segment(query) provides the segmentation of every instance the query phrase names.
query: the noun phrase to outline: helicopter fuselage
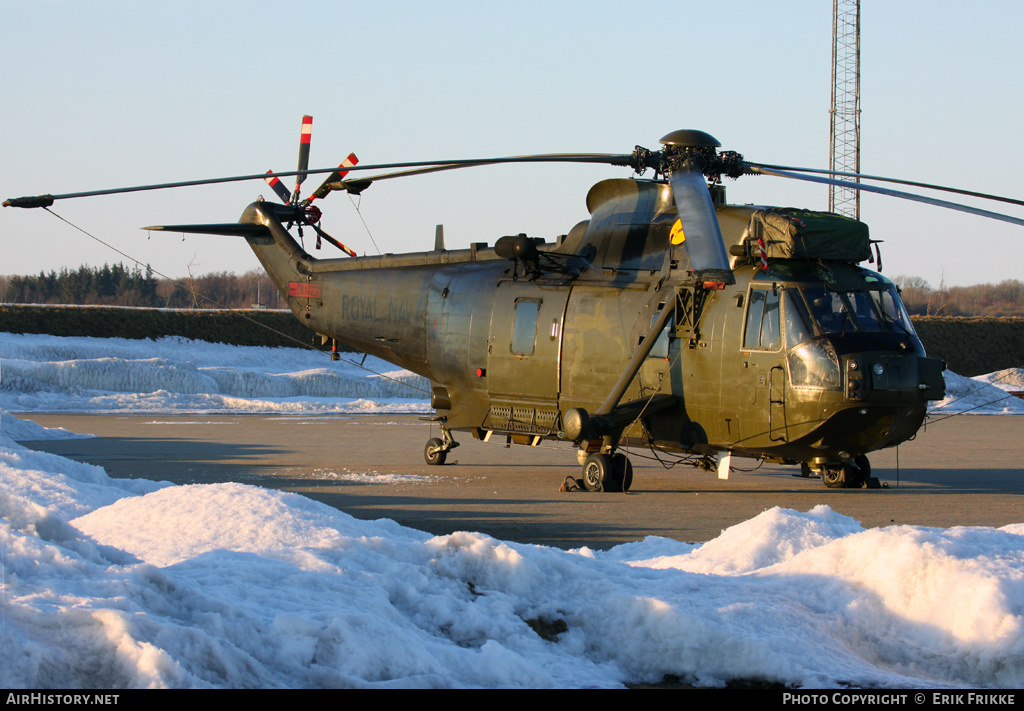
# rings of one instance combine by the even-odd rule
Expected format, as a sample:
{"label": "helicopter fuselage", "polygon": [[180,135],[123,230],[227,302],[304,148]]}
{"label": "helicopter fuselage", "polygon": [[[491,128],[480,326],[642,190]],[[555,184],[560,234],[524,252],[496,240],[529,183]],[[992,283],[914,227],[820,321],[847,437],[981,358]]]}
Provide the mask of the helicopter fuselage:
{"label": "helicopter fuselage", "polygon": [[[486,439],[496,433],[524,445],[547,439],[573,439],[583,449],[612,451],[621,441],[712,456],[724,453],[821,467],[906,441],[921,427],[928,399],[942,398],[942,362],[927,358],[892,284],[880,275],[845,261],[735,258],[733,285],[701,283],[671,232],[676,216],[666,184],[656,181],[608,180],[593,187],[587,201],[593,215],[552,245],[538,244],[543,261],[505,258],[483,243],[469,249],[318,261],[304,252],[288,233],[270,203],[253,203],[240,222],[265,225],[269,235],[247,238],[296,316],[316,333],[424,376],[432,383],[431,403],[444,427]],[[727,247],[743,243],[754,207],[717,205],[715,210]],[[597,415],[582,430],[575,419],[580,413]],[[622,380],[624,392],[610,400],[609,395]]]}

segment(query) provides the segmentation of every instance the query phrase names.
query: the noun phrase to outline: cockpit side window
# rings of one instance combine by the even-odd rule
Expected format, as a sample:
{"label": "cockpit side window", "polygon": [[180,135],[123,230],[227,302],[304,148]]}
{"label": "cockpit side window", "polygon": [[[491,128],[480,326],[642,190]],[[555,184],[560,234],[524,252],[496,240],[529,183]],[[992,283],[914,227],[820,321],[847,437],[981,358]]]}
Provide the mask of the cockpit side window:
{"label": "cockpit side window", "polygon": [[861,330],[868,331],[880,331],[884,329],[878,313],[875,308],[875,303],[870,296],[868,292],[857,291],[847,292],[847,296],[853,307],[854,312]]}
{"label": "cockpit side window", "polygon": [[765,298],[765,291],[758,289],[752,289],[748,301],[748,307],[744,340],[743,344],[745,348],[757,348],[759,343],[760,323],[763,315]]}
{"label": "cockpit side window", "polygon": [[856,329],[847,304],[840,293],[828,289],[817,287],[805,287],[804,292],[811,311],[812,316],[823,333],[847,333]]}
{"label": "cockpit side window", "polygon": [[811,322],[804,303],[797,290],[790,288],[785,291],[785,333],[787,347],[792,347],[812,337],[813,333]]}
{"label": "cockpit side window", "polygon": [[756,289],[751,289],[748,301],[748,310],[743,344],[744,348],[773,350],[778,348],[780,341],[780,308],[779,291],[775,289]]}
{"label": "cockpit side window", "polygon": [[884,290],[873,290],[869,292],[884,320],[898,332],[914,334],[915,330],[905,309],[894,287],[890,287]]}

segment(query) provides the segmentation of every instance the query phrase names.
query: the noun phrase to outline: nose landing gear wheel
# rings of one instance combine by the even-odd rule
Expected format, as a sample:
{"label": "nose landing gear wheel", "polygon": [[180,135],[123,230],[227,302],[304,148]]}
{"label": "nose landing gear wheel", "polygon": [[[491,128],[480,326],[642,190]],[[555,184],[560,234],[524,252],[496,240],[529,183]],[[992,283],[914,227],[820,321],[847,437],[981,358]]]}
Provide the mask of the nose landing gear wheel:
{"label": "nose landing gear wheel", "polygon": [[881,488],[881,484],[877,478],[871,476],[871,468],[870,463],[866,455],[859,455],[852,460],[852,465],[856,472],[855,479],[847,485],[857,488],[866,488],[870,489]]}
{"label": "nose landing gear wheel", "polygon": [[425,460],[428,465],[442,465],[446,462],[447,452],[441,439],[437,438],[430,438],[426,444],[424,451],[424,456]]}
{"label": "nose landing gear wheel", "polygon": [[830,464],[823,467],[821,474],[822,480],[826,487],[833,488],[881,488],[878,479],[871,476],[871,468],[868,458],[864,455],[859,455],[852,460],[841,464]]}
{"label": "nose landing gear wheel", "polygon": [[847,466],[840,464],[831,464],[823,467],[821,473],[821,479],[825,486],[829,488],[844,488],[847,484]]}

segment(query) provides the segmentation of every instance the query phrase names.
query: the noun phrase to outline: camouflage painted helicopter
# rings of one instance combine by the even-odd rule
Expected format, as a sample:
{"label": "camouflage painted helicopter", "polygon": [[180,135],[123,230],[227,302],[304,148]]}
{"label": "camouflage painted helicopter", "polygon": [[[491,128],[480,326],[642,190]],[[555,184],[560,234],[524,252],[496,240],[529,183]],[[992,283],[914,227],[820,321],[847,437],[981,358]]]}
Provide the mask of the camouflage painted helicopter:
{"label": "camouflage painted helicopter", "polygon": [[[814,171],[749,163],[702,131],[680,130],[664,136],[660,152],[637,147],[631,154],[553,155],[362,166],[308,171],[308,137],[297,171],[9,200],[4,205],[38,208],[63,198],[189,185],[297,175],[295,193],[275,187],[283,203],[258,200],[247,207],[237,223],[144,228],[244,237],[297,318],[329,344],[344,344],[418,373],[431,381],[431,403],[441,436],[425,443],[427,464],[444,464],[458,433],[526,445],[552,440],[575,443],[584,487],[592,491],[628,491],[633,467],[621,448],[634,446],[692,455],[706,468],[727,477],[733,456],[801,466],[803,476],[819,476],[827,487],[876,486],[866,454],[913,438],[924,419],[928,401],[944,397],[943,362],[927,357],[892,281],[859,265],[873,254],[866,224],[831,213],[726,204],[721,177],[757,173],[850,186],[1024,224],[1016,218],[865,184],[811,175]],[[635,177],[599,181],[586,196],[591,216],[551,243],[521,234],[447,251],[440,228],[432,252],[319,260],[308,254],[288,229],[306,227],[351,254],[318,226],[320,211],[309,203],[336,189],[359,194],[374,181],[498,162],[596,162],[633,168]],[[335,171],[308,199],[300,200],[299,185],[307,174]],[[342,170],[402,170],[347,181]]]}

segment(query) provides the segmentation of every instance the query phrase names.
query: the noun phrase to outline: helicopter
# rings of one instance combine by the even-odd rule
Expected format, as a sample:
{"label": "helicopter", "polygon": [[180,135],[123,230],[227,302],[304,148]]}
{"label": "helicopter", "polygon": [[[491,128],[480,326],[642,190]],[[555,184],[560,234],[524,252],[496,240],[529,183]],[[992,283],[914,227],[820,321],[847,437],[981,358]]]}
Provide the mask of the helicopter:
{"label": "helicopter", "polygon": [[[432,416],[441,433],[424,444],[427,465],[444,465],[460,431],[480,440],[531,446],[554,440],[576,447],[581,487],[589,491],[628,491],[634,481],[629,446],[692,456],[696,464],[727,479],[734,457],[800,466],[801,476],[818,477],[829,488],[878,488],[867,454],[911,440],[925,420],[928,401],[944,397],[943,362],[927,356],[892,280],[859,265],[880,256],[864,222],[836,214],[801,209],[727,204],[722,178],[756,173],[854,187],[1024,225],[1023,219],[822,174],[835,172],[750,163],[701,130],[677,130],[662,138],[657,152],[638,146],[629,154],[558,154],[357,166],[354,154],[336,169],[308,170],[308,122],[305,116],[297,171],[6,200],[3,206],[46,207],[56,199],[262,178],[272,185],[281,202],[259,199],[247,206],[237,223],[151,226],[142,229],[244,237],[296,318],[328,344],[335,359],[339,343],[428,378]],[[376,181],[484,165],[529,162],[586,162],[633,168],[633,176],[604,179],[590,189],[585,202],[591,215],[551,242],[522,233],[448,250],[439,225],[432,251],[361,257],[319,227],[321,213],[311,202],[337,190],[359,195]],[[348,256],[324,259],[311,256],[289,230],[310,228]],[[1012,199],[875,176],[837,174],[962,193],[1020,204]],[[300,184],[308,173],[332,173],[309,198],[301,199]],[[395,170],[347,180],[349,170]],[[273,181],[295,174],[294,193]]]}

